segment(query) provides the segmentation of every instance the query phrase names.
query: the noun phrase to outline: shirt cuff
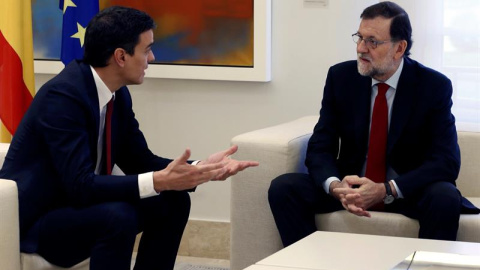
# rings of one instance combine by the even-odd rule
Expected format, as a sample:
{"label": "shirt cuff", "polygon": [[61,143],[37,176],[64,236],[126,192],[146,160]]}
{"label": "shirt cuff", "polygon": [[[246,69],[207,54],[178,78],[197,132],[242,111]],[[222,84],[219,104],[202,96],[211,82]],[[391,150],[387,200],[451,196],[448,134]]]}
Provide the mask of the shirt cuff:
{"label": "shirt cuff", "polygon": [[330,190],[329,191],[330,187],[330,184],[334,181],[342,182],[341,181],[339,178],[335,177],[330,177],[323,183],[323,187],[326,193],[329,194]]}
{"label": "shirt cuff", "polygon": [[394,180],[391,180],[391,181],[393,184],[396,190],[397,194],[397,198],[404,198],[402,193],[401,191]]}
{"label": "shirt cuff", "polygon": [[150,197],[160,194],[155,191],[153,183],[153,172],[150,172],[138,175],[138,182],[140,197],[141,199]]}

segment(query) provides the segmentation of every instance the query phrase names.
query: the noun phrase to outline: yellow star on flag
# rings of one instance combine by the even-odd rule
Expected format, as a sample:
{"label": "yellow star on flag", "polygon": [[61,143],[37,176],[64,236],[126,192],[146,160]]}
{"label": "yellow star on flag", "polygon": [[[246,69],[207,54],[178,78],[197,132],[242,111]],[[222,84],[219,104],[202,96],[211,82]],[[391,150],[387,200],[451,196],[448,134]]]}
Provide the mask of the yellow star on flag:
{"label": "yellow star on flag", "polygon": [[64,2],[63,13],[65,14],[67,8],[70,7],[77,7],[73,1],[74,0],[64,0]]}
{"label": "yellow star on flag", "polygon": [[77,38],[81,41],[80,42],[82,48],[84,44],[84,40],[86,29],[87,28],[85,28],[77,22],[77,26],[78,32],[71,36],[73,38]]}

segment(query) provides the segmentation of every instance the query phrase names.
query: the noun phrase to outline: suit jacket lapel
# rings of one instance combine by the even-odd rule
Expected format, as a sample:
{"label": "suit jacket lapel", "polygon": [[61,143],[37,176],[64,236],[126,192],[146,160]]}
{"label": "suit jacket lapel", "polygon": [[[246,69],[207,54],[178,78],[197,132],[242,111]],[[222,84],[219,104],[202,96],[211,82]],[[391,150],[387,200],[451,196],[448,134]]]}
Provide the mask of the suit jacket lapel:
{"label": "suit jacket lapel", "polygon": [[95,120],[96,132],[96,136],[98,139],[99,122],[100,118],[99,103],[97,90],[93,76],[89,66],[81,63],[80,66],[84,75],[86,88],[85,90],[87,94],[90,105],[91,111]]}
{"label": "suit jacket lapel", "polygon": [[414,70],[414,65],[410,59],[406,58],[404,60],[404,66],[401,74],[399,80],[396,91],[391,114],[390,125],[388,136],[387,149],[387,156],[391,151],[396,142],[399,138],[406,124],[417,101],[416,94],[416,78]]}
{"label": "suit jacket lapel", "polygon": [[96,161],[97,157],[97,139],[99,135],[99,126],[100,116],[98,95],[97,90],[93,76],[90,66],[85,64],[81,62],[78,62],[78,65],[82,73],[84,78],[85,88],[84,90],[87,96],[87,98],[92,115],[95,124],[93,138],[95,138],[90,146],[92,153],[92,159]]}
{"label": "suit jacket lapel", "polygon": [[119,105],[118,107],[119,102],[116,102],[119,97],[121,96],[116,94],[113,109],[112,119],[111,128],[111,143],[112,147],[111,151],[112,151],[111,155],[112,161],[112,166],[115,165],[115,161],[116,153],[118,149],[117,145],[118,135],[118,128],[119,120],[118,122]]}

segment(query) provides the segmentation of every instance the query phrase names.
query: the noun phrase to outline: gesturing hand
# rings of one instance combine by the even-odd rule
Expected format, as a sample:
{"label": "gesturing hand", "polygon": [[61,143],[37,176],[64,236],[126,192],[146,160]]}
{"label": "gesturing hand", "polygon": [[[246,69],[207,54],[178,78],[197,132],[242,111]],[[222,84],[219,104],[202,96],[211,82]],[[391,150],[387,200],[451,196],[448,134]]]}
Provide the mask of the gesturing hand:
{"label": "gesturing hand", "polygon": [[173,161],[163,170],[154,172],[153,176],[154,182],[154,189],[158,192],[169,190],[185,190],[193,188],[214,178],[223,172],[226,163],[221,161],[207,164],[198,164],[194,166],[187,163],[191,153],[190,149],[186,149],[182,155]]}
{"label": "gesturing hand", "polygon": [[214,177],[210,180],[224,180],[233,175],[249,167],[256,166],[260,163],[253,161],[240,161],[230,158],[230,155],[234,154],[238,150],[238,146],[234,145],[229,148],[223,151],[218,152],[209,156],[205,161],[201,161],[198,165],[206,165],[220,163],[224,163],[223,169]]}

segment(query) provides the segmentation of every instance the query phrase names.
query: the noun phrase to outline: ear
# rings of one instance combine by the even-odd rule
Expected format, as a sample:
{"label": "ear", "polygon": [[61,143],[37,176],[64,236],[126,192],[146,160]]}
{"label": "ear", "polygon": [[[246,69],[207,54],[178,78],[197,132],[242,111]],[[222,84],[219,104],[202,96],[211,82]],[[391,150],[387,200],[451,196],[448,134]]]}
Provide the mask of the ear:
{"label": "ear", "polygon": [[407,42],[406,40],[402,40],[398,42],[397,47],[395,53],[395,59],[397,60],[403,57],[406,49],[407,47]]}
{"label": "ear", "polygon": [[125,52],[125,50],[121,48],[116,48],[113,54],[113,58],[116,64],[121,67],[124,67],[125,63],[126,50]]}

